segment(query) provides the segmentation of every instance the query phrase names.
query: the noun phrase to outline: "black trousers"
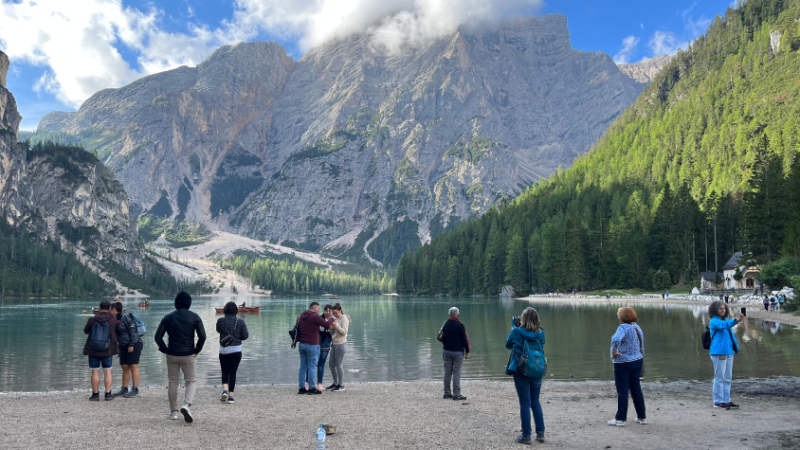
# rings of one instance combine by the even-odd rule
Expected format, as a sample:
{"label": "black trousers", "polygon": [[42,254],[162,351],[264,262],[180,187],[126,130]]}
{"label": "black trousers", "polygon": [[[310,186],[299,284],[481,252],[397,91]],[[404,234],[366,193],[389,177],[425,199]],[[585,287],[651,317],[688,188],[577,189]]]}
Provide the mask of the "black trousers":
{"label": "black trousers", "polygon": [[229,384],[229,392],[234,392],[236,381],[236,373],[242,358],[242,352],[235,352],[237,353],[225,354],[219,354],[219,358],[222,372],[222,384]]}
{"label": "black trousers", "polygon": [[640,384],[640,380],[643,364],[643,359],[624,363],[613,363],[614,368],[615,382],[618,400],[618,410],[614,419],[626,422],[627,418],[629,392],[632,399],[637,415],[638,419],[646,419],[645,402]]}

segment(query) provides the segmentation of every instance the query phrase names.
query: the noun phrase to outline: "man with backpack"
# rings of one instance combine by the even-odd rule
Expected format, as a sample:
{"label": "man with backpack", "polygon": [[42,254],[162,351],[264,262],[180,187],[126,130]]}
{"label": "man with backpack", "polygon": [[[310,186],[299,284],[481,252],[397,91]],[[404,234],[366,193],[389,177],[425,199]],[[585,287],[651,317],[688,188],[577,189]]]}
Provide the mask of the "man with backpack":
{"label": "man with backpack", "polygon": [[[192,404],[196,388],[195,381],[195,369],[196,357],[202,350],[206,339],[206,335],[203,323],[199,316],[189,310],[192,300],[190,294],[181,291],[175,298],[175,310],[163,318],[155,334],[155,340],[160,351],[166,355],[168,375],[168,393],[171,412],[169,418],[173,420],[179,420],[179,410],[188,424],[194,421],[190,408]],[[178,390],[181,370],[183,372],[186,389],[183,406],[178,409]],[[165,332],[169,337],[169,343],[165,345],[164,338]],[[195,344],[195,334],[198,338]]]}
{"label": "man with backpack", "polygon": [[104,374],[105,400],[109,401],[113,399],[111,391],[112,379],[111,371],[113,355],[117,354],[117,320],[109,311],[111,305],[108,300],[104,300],[100,303],[98,313],[93,317],[89,318],[84,328],[84,333],[88,335],[84,348],[83,354],[88,356],[90,368],[92,372],[91,377],[92,394],[89,401],[99,401],[99,372],[102,366]]}
{"label": "man with backpack", "polygon": [[[118,320],[117,339],[119,350],[119,359],[122,370],[122,386],[119,391],[112,395],[115,397],[134,398],[139,396],[139,391],[138,387],[140,379],[140,374],[138,368],[139,361],[143,346],[141,336],[146,330],[143,322],[136,316],[132,313],[123,313],[123,307],[121,302],[115,302],[112,307]],[[133,385],[131,391],[127,389],[132,377]]]}

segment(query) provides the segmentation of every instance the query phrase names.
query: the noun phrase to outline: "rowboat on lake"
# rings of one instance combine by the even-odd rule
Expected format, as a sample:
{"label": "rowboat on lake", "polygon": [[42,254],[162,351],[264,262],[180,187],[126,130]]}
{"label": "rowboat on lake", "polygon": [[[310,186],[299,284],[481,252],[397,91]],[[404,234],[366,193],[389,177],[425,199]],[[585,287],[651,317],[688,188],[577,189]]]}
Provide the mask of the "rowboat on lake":
{"label": "rowboat on lake", "polygon": [[[255,307],[238,307],[238,312],[241,313],[260,313],[261,307],[262,306],[257,306]],[[215,307],[216,313],[218,314],[222,314],[224,309],[223,307]]]}

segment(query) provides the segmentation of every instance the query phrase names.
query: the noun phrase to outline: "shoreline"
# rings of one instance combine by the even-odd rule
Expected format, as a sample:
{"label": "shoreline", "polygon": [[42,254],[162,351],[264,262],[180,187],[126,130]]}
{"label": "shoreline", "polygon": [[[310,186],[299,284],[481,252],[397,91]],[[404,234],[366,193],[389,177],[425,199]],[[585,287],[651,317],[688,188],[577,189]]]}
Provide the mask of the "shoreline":
{"label": "shoreline", "polygon": [[[513,441],[520,428],[517,398],[512,381],[462,381],[462,392],[468,399],[462,402],[442,399],[441,381],[349,383],[345,392],[298,396],[294,385],[251,385],[238,387],[234,406],[219,402],[220,387],[199,386],[192,409],[195,423],[168,420],[167,392],[163,387],[142,388],[140,398],[95,402],[87,401],[88,391],[61,391],[28,395],[4,393],[0,396],[0,417],[4,417],[0,437],[7,448],[117,448],[122,435],[129,446],[135,448],[311,448],[314,444],[314,432],[321,422],[338,426],[338,434],[327,437],[327,449],[422,448],[474,449],[495,448],[523,448]],[[790,419],[800,413],[800,377],[785,377],[778,379],[733,379],[732,399],[742,406],[737,412],[711,408],[711,382],[681,381],[643,384],[649,425],[643,427],[632,422],[635,414],[631,405],[626,428],[609,427],[605,423],[617,411],[613,381],[556,382],[545,379],[541,399],[545,419],[547,446],[557,448],[662,449],[683,448],[767,449],[800,447],[800,425]]]}
{"label": "shoreline", "polygon": [[[528,297],[518,297],[514,300],[526,301],[534,303],[571,304],[579,303],[586,304],[622,304],[627,305],[631,304],[646,305],[687,305],[708,307],[711,303],[703,301],[696,301],[684,299],[665,299],[646,297],[611,297],[610,299],[602,298],[585,298],[579,297],[573,298],[568,296],[558,297],[536,296],[530,296]],[[732,311],[738,315],[739,308],[743,307],[747,307],[747,318],[774,321],[800,329],[800,316],[796,315],[792,312],[776,311],[764,312],[763,307],[749,304],[743,305],[733,303],[729,305]]]}

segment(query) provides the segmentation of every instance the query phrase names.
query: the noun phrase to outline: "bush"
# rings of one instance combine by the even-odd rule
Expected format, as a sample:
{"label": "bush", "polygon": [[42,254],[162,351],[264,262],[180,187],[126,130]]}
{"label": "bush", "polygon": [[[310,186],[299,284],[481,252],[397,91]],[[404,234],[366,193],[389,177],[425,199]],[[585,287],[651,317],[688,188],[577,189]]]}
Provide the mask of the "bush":
{"label": "bush", "polygon": [[800,274],[800,262],[793,258],[782,258],[782,259],[768,263],[762,266],[760,276],[760,281],[773,289],[778,290],[785,286],[790,286],[795,288],[799,288]]}

